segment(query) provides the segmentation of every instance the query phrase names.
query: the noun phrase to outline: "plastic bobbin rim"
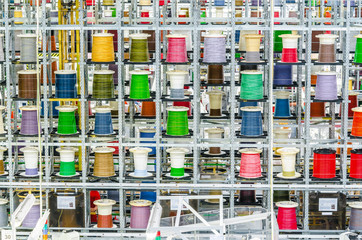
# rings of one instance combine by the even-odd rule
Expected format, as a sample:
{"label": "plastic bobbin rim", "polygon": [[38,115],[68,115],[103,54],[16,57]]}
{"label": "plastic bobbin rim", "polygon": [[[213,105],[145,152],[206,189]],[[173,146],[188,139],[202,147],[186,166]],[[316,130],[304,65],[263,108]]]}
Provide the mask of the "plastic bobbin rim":
{"label": "plastic bobbin rim", "polygon": [[151,36],[150,34],[142,33],[134,33],[136,34],[131,34],[130,33],[129,38],[136,39],[146,39]]}
{"label": "plastic bobbin rim", "polygon": [[212,90],[205,93],[208,95],[212,94],[225,95],[225,92],[224,92],[220,90]]}
{"label": "plastic bobbin rim", "polygon": [[265,36],[261,34],[243,34],[242,37],[247,38],[262,38]]}
{"label": "plastic bobbin rim", "polygon": [[96,147],[94,150],[95,153],[112,153],[116,150],[115,148],[107,147]]}
{"label": "plastic bobbin rim", "polygon": [[242,74],[263,74],[261,71],[257,70],[245,70],[240,72]]}
{"label": "plastic bobbin rim", "polygon": [[358,34],[358,35],[353,36],[356,38],[362,38],[362,34]]}
{"label": "plastic bobbin rim", "polygon": [[210,133],[213,134],[224,133],[225,131],[224,129],[220,128],[207,128],[209,129],[205,129],[205,132],[209,133],[210,135]]}
{"label": "plastic bobbin rim", "polygon": [[143,147],[137,147],[129,149],[130,152],[135,153],[135,152],[140,153],[148,153],[152,151],[152,150],[151,148]]}
{"label": "plastic bobbin rim", "polygon": [[300,35],[294,34],[281,34],[283,35],[279,35],[279,37],[284,38],[296,39],[302,37]]}
{"label": "plastic bobbin rim", "polygon": [[261,149],[253,148],[243,148],[245,149],[240,149],[239,151],[240,153],[251,154],[259,154],[263,151]]}
{"label": "plastic bobbin rim", "polygon": [[291,94],[291,92],[289,91],[276,91],[275,94],[277,99],[288,99]]}
{"label": "plastic bobbin rim", "polygon": [[36,74],[39,72],[36,70],[21,70],[16,73],[18,74]]}
{"label": "plastic bobbin rim", "polygon": [[262,108],[258,106],[247,106],[245,107],[241,107],[240,110],[243,111],[255,112],[260,111],[261,113]]}
{"label": "plastic bobbin rim", "polygon": [[347,204],[352,208],[361,209],[362,209],[362,202],[360,201],[358,202],[351,202]]}
{"label": "plastic bobbin rim", "polygon": [[184,111],[188,111],[189,109],[188,107],[180,106],[174,106],[166,108],[167,111],[175,111],[179,112]]}
{"label": "plastic bobbin rim", "polygon": [[290,201],[279,201],[281,202],[277,202],[276,205],[277,207],[288,208],[296,208],[298,205],[298,203]]}
{"label": "plastic bobbin rim", "polygon": [[24,153],[27,152],[31,152],[36,153],[34,152],[38,153],[38,149],[35,147],[24,147],[19,150]]}
{"label": "plastic bobbin rim", "polygon": [[139,207],[143,207],[152,205],[152,202],[148,200],[134,200],[129,203],[132,206]]}
{"label": "plastic bobbin rim", "polygon": [[333,71],[319,71],[314,74],[318,75],[337,75],[337,72]]}
{"label": "plastic bobbin rim", "polygon": [[6,107],[1,105],[0,106],[0,111],[2,111],[6,109]]}
{"label": "plastic bobbin rim", "polygon": [[168,38],[185,38],[188,36],[181,34],[170,34],[165,36]]}
{"label": "plastic bobbin rim", "polygon": [[226,35],[222,34],[206,34],[202,37],[216,38],[226,38]]}
{"label": "plastic bobbin rim", "polygon": [[57,106],[54,108],[60,112],[73,112],[79,108],[77,106],[69,105],[64,105],[60,106]]}
{"label": "plastic bobbin rim", "polygon": [[112,111],[113,109],[112,107],[108,106],[98,106],[94,108],[95,112],[98,113],[108,113]]}
{"label": "plastic bobbin rim", "polygon": [[190,72],[179,70],[170,70],[172,71],[167,71],[166,74],[171,75],[188,75],[189,73]]}
{"label": "plastic bobbin rim", "polygon": [[171,148],[166,149],[166,152],[169,153],[188,153],[189,151],[188,149],[184,148],[180,148],[176,147],[176,148],[173,147]]}
{"label": "plastic bobbin rim", "polygon": [[93,202],[93,203],[98,206],[110,206],[116,204],[116,201],[111,199],[100,199]]}
{"label": "plastic bobbin rim", "polygon": [[108,33],[96,33],[91,36],[96,37],[111,37],[112,36],[113,38],[114,34]]}
{"label": "plastic bobbin rim", "polygon": [[147,74],[148,75],[152,73],[150,71],[142,70],[132,70],[134,71],[130,71],[129,74],[132,75],[143,75]]}
{"label": "plastic bobbin rim", "polygon": [[282,155],[294,155],[300,152],[300,149],[293,147],[283,147],[285,148],[281,148],[277,150],[277,154],[278,153]]}
{"label": "plastic bobbin rim", "polygon": [[146,128],[141,128],[140,127],[139,132],[148,133],[155,133],[156,131],[156,129],[154,128],[148,127]]}
{"label": "plastic bobbin rim", "polygon": [[28,37],[35,37],[36,39],[37,35],[35,34],[21,34],[16,36],[21,37],[25,37],[23,38]]}
{"label": "plastic bobbin rim", "polygon": [[60,148],[56,148],[56,151],[60,153],[65,153],[65,152],[69,153],[73,152],[74,153],[79,151],[79,149],[75,147],[58,147]]}
{"label": "plastic bobbin rim", "polygon": [[280,128],[276,128],[272,131],[275,133],[290,133],[291,131],[291,129],[287,128],[289,129]]}
{"label": "plastic bobbin rim", "polygon": [[[26,105],[28,106],[23,106],[19,108],[20,110],[25,111],[34,111],[38,110],[38,108],[37,106],[33,105]],[[42,108],[40,107],[39,107],[40,110]]]}
{"label": "plastic bobbin rim", "polygon": [[78,73],[74,70],[60,70],[53,72],[56,74],[65,74],[63,75],[70,74],[74,74]]}
{"label": "plastic bobbin rim", "polygon": [[0,205],[4,205],[8,203],[9,201],[8,200],[4,198],[0,198]]}
{"label": "plastic bobbin rim", "polygon": [[353,110],[351,111],[358,112],[362,112],[362,107],[356,107],[351,109]]}
{"label": "plastic bobbin rim", "polygon": [[0,152],[4,152],[8,150],[6,147],[4,147],[0,146]]}
{"label": "plastic bobbin rim", "polygon": [[94,73],[92,74],[104,75],[108,74],[112,74],[112,75],[116,72],[112,70],[97,70],[92,72]]}

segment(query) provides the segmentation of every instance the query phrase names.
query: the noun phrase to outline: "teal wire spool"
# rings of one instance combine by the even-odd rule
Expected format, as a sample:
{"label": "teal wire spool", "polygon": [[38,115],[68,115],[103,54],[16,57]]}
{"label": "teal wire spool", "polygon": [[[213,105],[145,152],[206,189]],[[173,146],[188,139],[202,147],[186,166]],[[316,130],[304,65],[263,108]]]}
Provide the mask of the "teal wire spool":
{"label": "teal wire spool", "polygon": [[166,109],[168,111],[167,126],[166,134],[172,136],[184,136],[189,134],[188,122],[188,118],[187,113],[189,109],[188,107],[177,106],[173,106]]}
{"label": "teal wire spool", "polygon": [[253,70],[246,70],[241,72],[241,84],[240,99],[247,100],[258,100],[263,99],[263,75],[261,71]]}
{"label": "teal wire spool", "polygon": [[94,71],[93,82],[93,87],[92,94],[93,98],[100,99],[107,99],[114,98],[114,83],[113,76],[115,72],[111,70],[100,70],[98,71]]}
{"label": "teal wire spool", "polygon": [[362,34],[359,34],[353,37],[357,38],[356,41],[356,46],[354,58],[354,62],[357,63],[362,63]]}
{"label": "teal wire spool", "polygon": [[69,135],[76,134],[77,132],[76,121],[75,116],[75,112],[78,108],[77,106],[67,105],[62,105],[55,108],[59,111],[58,126],[57,133],[60,134],[65,135]]}
{"label": "teal wire spool", "polygon": [[131,40],[130,55],[130,62],[148,62],[149,60],[148,41],[149,34],[143,34],[145,33],[141,34],[132,34],[129,36]]}
{"label": "teal wire spool", "polygon": [[130,72],[131,76],[130,89],[130,94],[129,98],[132,99],[149,99],[150,97],[150,93],[148,76],[150,73],[149,71],[139,70],[135,70]]}

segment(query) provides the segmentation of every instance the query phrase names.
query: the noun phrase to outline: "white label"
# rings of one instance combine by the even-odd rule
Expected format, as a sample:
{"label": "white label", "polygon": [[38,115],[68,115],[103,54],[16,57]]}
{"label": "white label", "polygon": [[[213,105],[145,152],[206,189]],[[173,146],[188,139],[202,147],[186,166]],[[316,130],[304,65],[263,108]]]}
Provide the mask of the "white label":
{"label": "white label", "polygon": [[13,235],[13,231],[11,230],[1,230],[1,239],[4,240],[15,240],[15,236]]}
{"label": "white label", "polygon": [[319,211],[330,211],[334,212],[337,211],[338,205],[338,199],[336,198],[320,198],[319,201]]}
{"label": "white label", "polygon": [[75,209],[75,196],[58,196],[57,199],[57,209]]}
{"label": "white label", "polygon": [[[171,201],[171,205],[170,209],[173,210],[178,210],[179,203],[179,199],[172,199]],[[189,208],[187,208],[183,205],[181,208],[181,210],[186,210]],[[186,203],[187,202],[189,205],[189,201],[188,199],[184,199]]]}
{"label": "white label", "polygon": [[322,212],[322,215],[332,215],[334,213],[330,212]]}

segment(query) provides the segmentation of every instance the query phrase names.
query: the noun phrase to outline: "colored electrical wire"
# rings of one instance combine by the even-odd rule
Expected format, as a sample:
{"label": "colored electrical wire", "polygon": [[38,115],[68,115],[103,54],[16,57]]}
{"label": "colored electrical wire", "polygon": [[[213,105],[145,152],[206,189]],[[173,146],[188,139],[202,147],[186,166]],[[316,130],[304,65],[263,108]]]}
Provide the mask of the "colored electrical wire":
{"label": "colored electrical wire", "polygon": [[242,109],[241,107],[242,115],[241,130],[240,135],[245,136],[255,137],[263,135],[262,117],[261,112],[261,108],[259,107],[243,107]]}
{"label": "colored electrical wire", "polygon": [[314,157],[313,164],[313,177],[318,178],[334,178],[336,175],[336,151],[331,149],[316,149],[318,150],[314,150],[314,154],[313,159]]}
{"label": "colored electrical wire", "polygon": [[213,35],[209,34],[211,35],[205,35],[204,38],[204,53],[203,62],[208,63],[222,63],[226,62],[226,35]]}
{"label": "colored electrical wire", "polygon": [[238,151],[241,153],[241,157],[240,166],[239,176],[245,178],[258,178],[262,176],[261,171],[260,154],[263,150],[250,148],[245,148]]}
{"label": "colored electrical wire", "polygon": [[101,33],[99,34],[94,34],[93,36],[92,57],[92,61],[95,62],[114,62],[115,60],[113,37],[115,35],[108,33]]}
{"label": "colored electrical wire", "polygon": [[114,98],[114,83],[113,76],[115,72],[110,70],[100,70],[98,71],[94,71],[93,84],[93,98],[100,99],[107,99]]}
{"label": "colored electrical wire", "polygon": [[263,77],[262,72],[254,70],[246,70],[241,72],[241,82],[240,99],[249,100],[256,100],[263,99]]}
{"label": "colored electrical wire", "polygon": [[93,174],[93,175],[97,177],[110,177],[115,175],[114,163],[113,158],[113,153],[115,150],[114,148],[106,147],[98,147],[94,149],[95,155]]}

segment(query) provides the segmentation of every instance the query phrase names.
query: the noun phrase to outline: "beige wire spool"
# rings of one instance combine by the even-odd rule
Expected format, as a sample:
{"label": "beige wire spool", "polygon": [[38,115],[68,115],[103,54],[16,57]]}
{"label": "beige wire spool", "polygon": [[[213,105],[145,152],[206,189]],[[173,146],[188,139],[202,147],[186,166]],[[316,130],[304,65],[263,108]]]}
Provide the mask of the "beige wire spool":
{"label": "beige wire spool", "polygon": [[94,149],[95,154],[94,167],[93,175],[97,177],[110,177],[115,175],[115,172],[113,158],[113,153],[115,150],[114,148],[106,147],[98,147]]}

